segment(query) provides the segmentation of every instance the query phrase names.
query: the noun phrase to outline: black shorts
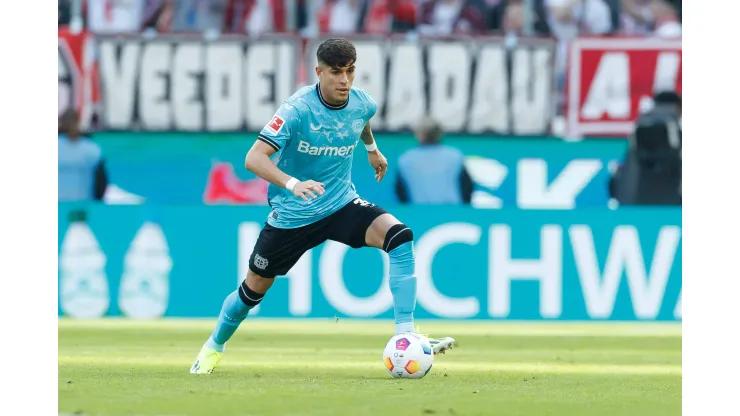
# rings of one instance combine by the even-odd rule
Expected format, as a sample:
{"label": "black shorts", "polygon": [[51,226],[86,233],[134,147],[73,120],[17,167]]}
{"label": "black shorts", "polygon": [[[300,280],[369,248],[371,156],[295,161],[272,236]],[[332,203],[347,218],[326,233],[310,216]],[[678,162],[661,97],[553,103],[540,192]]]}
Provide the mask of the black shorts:
{"label": "black shorts", "polygon": [[289,229],[282,229],[266,224],[260,233],[249,260],[249,267],[251,271],[264,278],[273,278],[278,275],[285,275],[297,262],[305,252],[321,244],[327,240],[331,240],[343,243],[353,248],[358,248],[366,246],[365,238],[367,229],[375,219],[386,212],[383,208],[357,198],[338,211],[323,219],[311,224],[301,227]]}

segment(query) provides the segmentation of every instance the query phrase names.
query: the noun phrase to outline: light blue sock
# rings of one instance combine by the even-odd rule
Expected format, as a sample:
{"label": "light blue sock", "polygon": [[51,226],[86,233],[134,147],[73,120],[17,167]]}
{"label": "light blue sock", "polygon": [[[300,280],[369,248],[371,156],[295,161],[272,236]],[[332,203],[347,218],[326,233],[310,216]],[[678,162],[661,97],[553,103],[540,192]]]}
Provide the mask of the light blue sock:
{"label": "light blue sock", "polygon": [[253,307],[244,304],[240,297],[237,290],[228,295],[223,303],[217,322],[216,327],[211,336],[206,343],[206,346],[220,352],[224,352],[224,345],[231,337],[235,332],[240,324],[247,316],[249,312]]}
{"label": "light blue sock", "polygon": [[416,278],[414,274],[415,263],[413,247],[413,242],[410,241],[397,247],[389,252],[390,263],[389,282],[391,292],[393,297],[396,331],[396,333],[409,332],[415,332],[413,313],[416,305],[417,285]]}

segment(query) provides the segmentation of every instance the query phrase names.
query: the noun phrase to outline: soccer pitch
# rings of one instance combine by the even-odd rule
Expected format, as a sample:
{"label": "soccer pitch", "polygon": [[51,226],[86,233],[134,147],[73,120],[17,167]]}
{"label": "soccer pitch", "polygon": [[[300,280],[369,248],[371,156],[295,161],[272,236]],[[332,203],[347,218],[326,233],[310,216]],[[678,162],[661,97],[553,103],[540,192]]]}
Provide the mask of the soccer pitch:
{"label": "soccer pitch", "polygon": [[462,415],[630,415],[677,415],[681,413],[681,324],[458,322],[418,322],[421,332],[436,336],[454,336],[460,344],[449,353],[437,357],[430,374],[420,380],[391,379],[382,363],[381,353],[394,328],[392,322],[340,320],[284,320],[246,319],[228,345],[222,362],[212,375],[190,375],[189,367],[214,326],[215,320],[166,320],[139,322],[118,319],[85,321],[59,318],[59,413],[83,415],[297,415]]}

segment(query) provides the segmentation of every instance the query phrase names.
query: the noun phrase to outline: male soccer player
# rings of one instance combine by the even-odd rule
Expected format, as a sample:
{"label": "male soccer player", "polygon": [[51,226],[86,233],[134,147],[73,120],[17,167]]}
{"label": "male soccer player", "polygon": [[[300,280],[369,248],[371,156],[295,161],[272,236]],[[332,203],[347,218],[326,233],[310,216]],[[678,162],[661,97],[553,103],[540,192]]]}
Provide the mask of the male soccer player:
{"label": "male soccer player", "polygon": [[[246,278],[240,286],[225,299],[215,328],[190,369],[193,374],[210,374],[222,358],[225,344],[252,308],[259,304],[277,276],[286,274],[306,251],[328,240],[334,240],[356,248],[367,246],[376,247],[387,252],[390,260],[390,289],[393,297],[396,333],[415,332],[413,314],[416,303],[416,285],[412,230],[380,207],[359,198],[351,178],[352,157],[360,138],[367,149],[369,162],[374,169],[376,181],[380,182],[386,174],[387,162],[374,141],[369,122],[378,106],[366,91],[352,87],[357,56],[354,46],[345,39],[329,39],[320,45],[317,52],[317,84],[301,88],[283,103],[272,119],[263,129],[246,157],[245,166],[250,171],[269,182],[268,199],[272,209],[253,249]],[[454,338],[430,339],[435,354],[443,353],[454,345]],[[279,155],[276,165],[270,158],[277,151]]]}

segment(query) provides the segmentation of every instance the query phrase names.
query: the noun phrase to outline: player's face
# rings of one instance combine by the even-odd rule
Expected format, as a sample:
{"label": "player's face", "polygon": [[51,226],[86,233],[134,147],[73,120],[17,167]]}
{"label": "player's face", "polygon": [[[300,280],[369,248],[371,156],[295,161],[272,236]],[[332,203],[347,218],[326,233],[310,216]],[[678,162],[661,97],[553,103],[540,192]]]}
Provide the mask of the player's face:
{"label": "player's face", "polygon": [[322,93],[325,99],[332,104],[339,104],[347,101],[354,78],[355,74],[355,65],[351,64],[344,67],[335,68],[325,65],[321,65],[316,68],[317,73],[321,87]]}

